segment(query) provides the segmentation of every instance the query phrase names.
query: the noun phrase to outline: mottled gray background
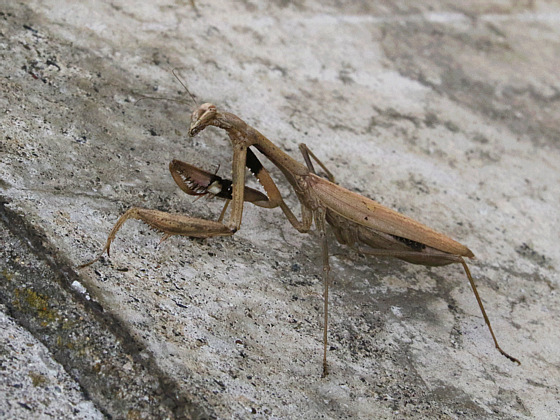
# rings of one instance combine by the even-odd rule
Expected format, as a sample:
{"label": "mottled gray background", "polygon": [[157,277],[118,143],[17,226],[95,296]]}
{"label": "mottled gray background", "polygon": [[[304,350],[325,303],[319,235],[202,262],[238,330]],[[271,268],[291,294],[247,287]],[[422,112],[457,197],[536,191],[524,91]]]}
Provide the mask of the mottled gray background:
{"label": "mottled gray background", "polygon": [[[493,418],[559,418],[560,351],[558,273],[560,130],[560,6],[546,1],[411,2],[403,1],[143,1],[50,1],[2,2],[0,9],[1,96],[0,177],[0,301],[3,312],[0,334],[0,388],[2,417],[151,418]],[[224,133],[210,128],[194,140],[186,135],[193,102],[171,72],[175,68],[199,102],[210,102],[241,117],[299,160],[298,143],[304,142],[327,164],[341,185],[384,203],[468,245],[478,258],[470,264],[501,345],[524,363],[519,367],[497,353],[460,266],[433,269],[364,257],[332,243],[333,284],[329,335],[331,376],[320,379],[322,300],[320,253],[316,234],[299,235],[277,209],[269,211],[247,205],[243,227],[234,237],[201,240],[174,237],[159,245],[160,236],[138,222],[127,222],[115,241],[111,257],[79,272],[73,268],[98,254],[112,225],[128,207],[138,206],[215,219],[221,208],[220,201],[194,201],[180,192],[166,170],[174,157],[229,177],[232,151]],[[279,173],[272,171],[288,203],[296,209],[296,199]],[[138,101],[142,96],[175,99]]]}

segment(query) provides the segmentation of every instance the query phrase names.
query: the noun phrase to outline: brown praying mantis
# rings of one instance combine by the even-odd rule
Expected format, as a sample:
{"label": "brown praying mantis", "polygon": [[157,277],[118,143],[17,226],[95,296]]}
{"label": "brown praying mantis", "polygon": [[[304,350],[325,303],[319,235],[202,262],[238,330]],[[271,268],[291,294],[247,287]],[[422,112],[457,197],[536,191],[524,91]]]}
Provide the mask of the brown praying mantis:
{"label": "brown praying mantis", "polygon": [[[164,234],[163,239],[175,235],[202,238],[233,235],[241,226],[244,204],[245,200],[263,208],[280,208],[294,228],[303,233],[309,232],[314,221],[319,235],[322,249],[324,296],[323,357],[323,377],[328,374],[327,352],[328,298],[330,272],[326,225],[330,225],[338,242],[349,246],[363,254],[381,257],[393,257],[410,263],[428,266],[441,266],[457,263],[462,265],[497,350],[508,359],[519,364],[519,360],[502,350],[498,343],[469,269],[464,258],[473,258],[474,254],[465,246],[442,234],[416,221],[363,196],[348,190],[334,183],[334,177],[325,166],[304,144],[299,144],[305,165],[292,158],[255,129],[233,114],[219,111],[214,104],[205,103],[192,113],[189,135],[195,136],[209,126],[214,126],[226,131],[233,147],[232,180],[228,180],[183,162],[175,160],[170,163],[170,171],[177,185],[187,194],[216,196],[227,200],[219,218],[215,221],[141,208],[131,208],[122,215],[113,228],[99,257],[81,266],[87,266],[98,260],[105,251],[109,255],[111,243],[124,222],[129,219],[139,219]],[[301,221],[297,218],[287,205],[270,175],[250,148],[255,148],[279,169],[293,189],[301,205]],[[264,188],[266,194],[245,186],[245,167],[250,170]],[[325,171],[328,179],[318,175],[314,170],[313,160]],[[223,221],[229,204],[231,208],[228,221]]]}

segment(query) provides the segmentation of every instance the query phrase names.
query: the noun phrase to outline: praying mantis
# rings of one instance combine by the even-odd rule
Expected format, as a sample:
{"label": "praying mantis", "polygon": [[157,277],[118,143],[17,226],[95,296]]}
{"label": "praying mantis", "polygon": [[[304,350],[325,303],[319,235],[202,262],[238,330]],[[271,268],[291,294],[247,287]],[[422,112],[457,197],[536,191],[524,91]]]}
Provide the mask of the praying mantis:
{"label": "praying mantis", "polygon": [[[324,300],[322,377],[328,376],[327,349],[328,303],[330,268],[326,227],[330,226],[338,242],[347,245],[365,255],[396,258],[414,264],[429,266],[442,266],[452,264],[461,264],[468,279],[483,317],[497,350],[510,361],[520,364],[519,360],[505,352],[499,345],[465,259],[475,257],[470,249],[456,241],[414,220],[361,195],[350,191],[336,184],[333,175],[304,143],[299,146],[305,165],[288,155],[263,135],[234,114],[218,110],[214,104],[205,103],[192,112],[189,135],[195,136],[211,125],[224,130],[230,139],[233,151],[232,168],[232,179],[228,180],[183,162],[175,160],[170,163],[170,171],[177,185],[187,194],[216,196],[227,200],[217,221],[134,207],[125,212],[115,224],[99,257],[81,266],[85,267],[100,259],[104,252],[110,253],[110,246],[123,223],[129,219],[138,219],[164,234],[163,240],[174,235],[202,238],[232,235],[241,228],[244,203],[249,202],[260,207],[271,209],[279,207],[293,227],[301,233],[308,233],[314,223],[319,236],[322,252]],[[292,188],[301,206],[301,220],[296,217],[285,202],[273,179],[250,148],[255,148],[278,168]],[[266,193],[245,186],[245,174],[246,166],[258,180]],[[326,174],[326,179],[316,173],[313,162],[319,165]],[[229,204],[231,208],[228,221],[223,222]]]}

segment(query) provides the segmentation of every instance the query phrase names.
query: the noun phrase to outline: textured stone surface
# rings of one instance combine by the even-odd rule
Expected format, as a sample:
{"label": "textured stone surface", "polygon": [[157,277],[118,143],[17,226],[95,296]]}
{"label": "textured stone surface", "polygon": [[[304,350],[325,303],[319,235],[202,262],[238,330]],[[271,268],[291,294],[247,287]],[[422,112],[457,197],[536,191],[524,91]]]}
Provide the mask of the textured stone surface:
{"label": "textured stone surface", "polygon": [[[27,294],[55,284],[69,291],[74,280],[84,286],[90,299],[68,292],[69,302],[92,316],[82,334],[109,332],[130,345],[113,347],[102,339],[112,357],[99,361],[99,369],[129,357],[131,364],[121,380],[139,394],[144,379],[160,385],[145,387],[145,411],[129,402],[103,407],[110,393],[95,395],[74,362],[90,353],[86,346],[62,358],[50,319],[42,320],[49,333],[30,327],[102,411],[117,417],[154,417],[158,406],[170,417],[267,418],[558,418],[560,347],[558,294],[560,163],[559,121],[560,8],[545,2],[471,2],[468,7],[442,1],[425,3],[401,2],[272,2],[70,2],[46,1],[4,5],[1,10],[0,193],[6,203],[2,221],[11,235],[3,261],[1,301],[23,326],[34,312],[17,306],[14,266],[28,253],[38,284],[26,285]],[[171,73],[176,68],[198,102],[210,102],[241,117],[299,160],[297,145],[303,141],[326,163],[342,185],[407,214],[469,246],[478,258],[470,265],[501,345],[524,363],[519,368],[496,352],[461,267],[426,268],[388,260],[366,259],[333,244],[330,337],[331,376],[320,379],[322,300],[320,254],[316,234],[301,235],[275,209],[271,211],[246,206],[243,228],[233,237],[202,241],[174,237],[159,245],[159,237],[139,222],[127,222],[115,241],[110,259],[59,279],[41,269],[41,257],[54,271],[87,261],[99,252],[112,225],[127,207],[138,206],[210,218],[218,216],[222,203],[184,197],[168,175],[167,162],[176,157],[228,177],[232,151],[224,133],[212,129],[193,139],[186,136],[192,101]],[[292,207],[297,201],[280,174],[273,173]],[[9,230],[15,217],[27,228]],[[184,101],[141,100],[144,95]],[[43,246],[11,246],[19,241]]]}
{"label": "textured stone surface", "polygon": [[64,370],[61,365],[53,360],[48,349],[43,346],[38,340],[8,317],[2,312],[0,316],[0,327],[2,331],[0,335],[0,357],[2,373],[0,383],[0,388],[3,400],[0,410],[0,417],[7,419],[37,418],[67,418],[71,415],[75,419],[102,419],[103,415],[82,394],[77,384]]}

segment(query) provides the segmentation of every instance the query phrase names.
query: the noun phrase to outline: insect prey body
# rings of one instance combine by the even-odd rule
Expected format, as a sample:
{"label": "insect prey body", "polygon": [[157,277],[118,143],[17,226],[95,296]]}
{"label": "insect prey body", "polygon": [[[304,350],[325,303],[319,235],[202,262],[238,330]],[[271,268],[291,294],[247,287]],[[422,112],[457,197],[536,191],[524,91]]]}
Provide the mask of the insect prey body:
{"label": "insect prey body", "polygon": [[[179,235],[202,238],[233,235],[241,226],[244,202],[249,202],[263,208],[274,208],[279,207],[294,228],[303,233],[308,232],[314,222],[322,248],[324,297],[323,354],[323,377],[328,374],[327,353],[328,297],[330,269],[326,231],[326,224],[330,225],[338,242],[368,255],[397,258],[410,263],[431,266],[440,266],[456,263],[462,265],[497,350],[506,357],[519,364],[519,361],[502,350],[498,343],[468,267],[463,258],[473,258],[474,254],[465,246],[446,236],[414,220],[361,195],[350,191],[334,183],[334,177],[321,161],[303,143],[299,146],[306,165],[292,158],[255,129],[233,114],[219,111],[213,104],[203,104],[192,113],[189,134],[195,136],[209,126],[214,126],[226,131],[233,147],[232,179],[228,180],[189,164],[175,160],[170,163],[170,171],[177,185],[187,194],[200,196],[207,195],[226,199],[226,203],[217,221],[196,218],[180,214],[171,214],[159,211],[136,208],[130,209],[120,217],[110,233],[102,253],[109,254],[110,246],[122,224],[130,218],[138,219],[163,232],[165,238],[172,235]],[[293,189],[301,206],[301,215],[299,220],[285,202],[274,181],[250,148],[256,148],[279,169]],[[264,188],[264,193],[245,186],[245,174],[246,166]],[[318,175],[314,168],[314,162],[320,166],[326,174],[326,178]],[[228,205],[230,209],[228,221],[224,221]],[[99,260],[100,256],[81,267]]]}

